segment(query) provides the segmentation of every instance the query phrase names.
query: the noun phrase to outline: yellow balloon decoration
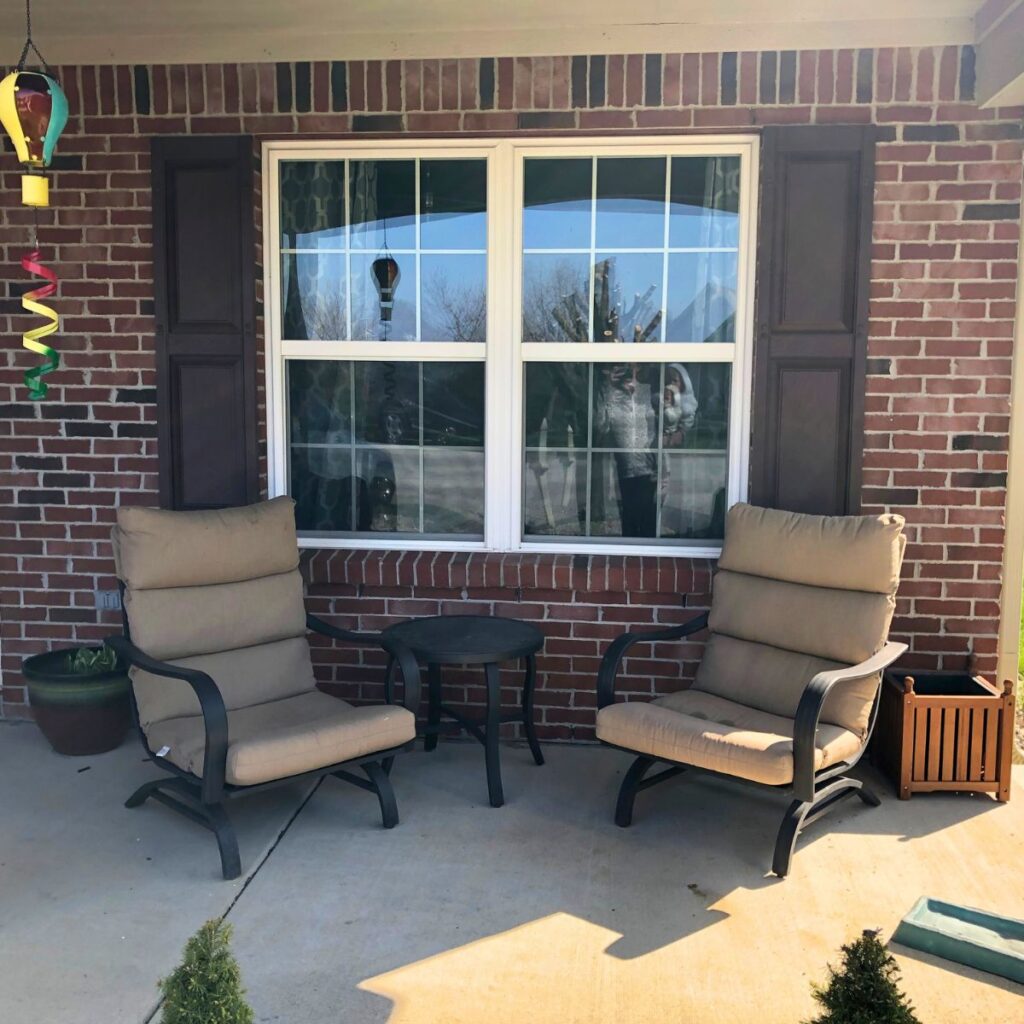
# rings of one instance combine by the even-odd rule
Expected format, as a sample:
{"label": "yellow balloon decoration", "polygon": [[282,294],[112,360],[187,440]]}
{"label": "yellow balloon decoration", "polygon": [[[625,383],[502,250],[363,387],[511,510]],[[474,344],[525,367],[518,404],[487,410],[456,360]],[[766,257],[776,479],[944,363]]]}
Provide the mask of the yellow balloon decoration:
{"label": "yellow balloon decoration", "polygon": [[[0,123],[11,138],[18,158],[28,171],[22,176],[22,204],[33,208],[48,207],[48,180],[37,172],[49,166],[57,140],[69,117],[67,100],[57,81],[50,74],[24,69],[29,50],[33,50],[47,73],[49,69],[32,39],[30,9],[26,3],[27,37],[17,68],[0,81]],[[24,379],[32,401],[45,398],[48,388],[40,377],[59,368],[59,354],[41,340],[57,332],[60,320],[54,310],[40,301],[56,293],[57,274],[43,264],[33,231],[32,250],[21,258],[22,269],[44,279],[46,283],[25,293],[21,305],[28,312],[45,318],[47,322],[23,333],[23,347],[45,357],[45,362],[26,371]]]}

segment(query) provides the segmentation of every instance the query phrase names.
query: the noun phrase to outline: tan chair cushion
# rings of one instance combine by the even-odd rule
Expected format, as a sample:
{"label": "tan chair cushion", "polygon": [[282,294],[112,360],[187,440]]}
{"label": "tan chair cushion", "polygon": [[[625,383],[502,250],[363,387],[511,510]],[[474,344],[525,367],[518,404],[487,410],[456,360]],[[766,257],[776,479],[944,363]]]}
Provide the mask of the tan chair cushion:
{"label": "tan chair cushion", "polygon": [[[236,785],[253,785],[290,776],[401,746],[415,737],[415,717],[404,707],[389,705],[356,707],[316,690],[296,696],[230,711],[228,718],[229,743],[226,767],[226,782]],[[167,759],[186,771],[202,777],[205,736],[201,716],[167,720],[151,726],[146,735],[152,751],[168,746]]]}
{"label": "tan chair cushion", "polygon": [[800,514],[738,503],[727,514],[724,545],[718,564],[720,569],[819,587],[893,595],[898,586],[905,542],[903,517],[896,515],[833,517]]}
{"label": "tan chair cushion", "polygon": [[147,654],[163,661],[245,647],[306,635],[302,574],[296,569],[288,573],[223,584],[144,590],[126,590],[125,605],[133,642]]}
{"label": "tan chair cushion", "polygon": [[[845,667],[842,663],[714,633],[707,642],[694,684],[694,689],[746,705],[756,710],[787,718],[793,718],[805,688],[817,673]],[[838,684],[831,691],[822,710],[821,721],[842,726],[862,737],[867,731],[871,707],[881,678],[878,674],[865,679]]]}
{"label": "tan chair cushion", "polygon": [[[769,785],[787,785],[793,781],[793,719],[768,714],[707,693],[685,690],[648,703],[634,702],[614,704],[600,710],[597,717],[597,738],[635,752],[683,763]],[[817,771],[855,755],[861,745],[860,737],[835,725],[819,726],[814,766]]]}
{"label": "tan chair cushion", "polygon": [[721,570],[714,577],[712,607],[709,620],[710,632],[769,645],[849,665],[865,660],[878,650],[885,641],[895,606],[893,596],[820,588]]}
{"label": "tan chair cushion", "polygon": [[[175,660],[175,664],[206,672],[214,680],[228,710],[292,696],[313,690],[315,683],[308,642],[304,636],[271,643]],[[200,714],[200,704],[188,682],[150,674],[133,667],[130,671],[141,724],[145,730],[154,722]]]}
{"label": "tan chair cushion", "polygon": [[112,533],[117,577],[133,590],[227,583],[285,573],[297,568],[299,560],[294,519],[294,501],[287,496],[252,505],[222,510],[183,512],[122,506],[117,511],[117,526]]}

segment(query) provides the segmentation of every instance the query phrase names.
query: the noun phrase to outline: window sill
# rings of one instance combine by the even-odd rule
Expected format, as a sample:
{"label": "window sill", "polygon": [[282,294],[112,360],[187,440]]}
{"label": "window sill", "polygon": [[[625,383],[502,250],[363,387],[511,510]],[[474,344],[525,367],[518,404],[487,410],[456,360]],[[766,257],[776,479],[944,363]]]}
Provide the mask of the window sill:
{"label": "window sill", "polygon": [[515,549],[488,548],[483,542],[448,542],[433,540],[387,540],[383,534],[380,539],[300,536],[298,538],[298,548],[305,550],[351,550],[355,551],[432,553],[443,552],[505,556],[546,554],[553,555],[652,557],[679,559],[717,559],[721,553],[721,544],[713,544],[698,546],[626,544],[581,544],[570,541],[554,542],[524,542]]}

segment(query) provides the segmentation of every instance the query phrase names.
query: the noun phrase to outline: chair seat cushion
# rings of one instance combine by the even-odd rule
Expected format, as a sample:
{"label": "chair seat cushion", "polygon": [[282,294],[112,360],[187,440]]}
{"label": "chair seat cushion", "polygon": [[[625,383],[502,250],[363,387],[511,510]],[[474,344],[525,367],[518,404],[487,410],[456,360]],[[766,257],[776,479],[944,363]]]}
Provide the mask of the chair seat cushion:
{"label": "chair seat cushion", "polygon": [[[793,720],[760,711],[705,692],[687,689],[650,702],[628,702],[611,705],[600,710],[597,717],[597,738],[626,749],[770,785],[787,785],[793,781]],[[855,755],[863,742],[856,734],[835,725],[819,725],[814,765],[817,771]]]}
{"label": "chair seat cushion", "polygon": [[[415,738],[415,718],[406,708],[392,705],[354,706],[315,689],[298,695],[229,711],[226,781],[234,785],[252,785],[291,776],[402,745]],[[150,749],[155,752],[167,746],[166,758],[179,767],[201,778],[205,748],[205,734],[202,716],[191,716],[152,723],[146,733]]]}

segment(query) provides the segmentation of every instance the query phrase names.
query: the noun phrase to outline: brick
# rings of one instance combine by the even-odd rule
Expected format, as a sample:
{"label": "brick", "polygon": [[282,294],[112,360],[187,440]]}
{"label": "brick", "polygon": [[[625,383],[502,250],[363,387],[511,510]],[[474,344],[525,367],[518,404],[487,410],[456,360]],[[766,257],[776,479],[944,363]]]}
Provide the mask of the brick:
{"label": "brick", "polygon": [[[354,131],[445,133],[532,130],[652,131],[784,123],[877,123],[878,141],[864,465],[864,503],[903,510],[911,540],[898,629],[912,631],[913,659],[959,659],[969,638],[981,658],[994,658],[1008,442],[1008,407],[1020,193],[1021,111],[980,111],[973,103],[974,49],[950,46],[925,49],[608,55],[469,59],[61,69],[74,115],[53,165],[54,209],[40,226],[40,241],[58,248],[64,365],[52,401],[37,406],[20,400],[18,370],[7,368],[0,465],[8,470],[0,517],[5,557],[17,562],[14,628],[20,648],[6,647],[4,666],[49,642],[102,635],[114,619],[100,619],[87,598],[112,573],[108,537],[117,502],[156,504],[155,386],[148,135],[200,132],[335,136]],[[552,644],[569,644],[571,652],[545,651],[540,669],[542,729],[554,739],[592,735],[594,674],[607,641],[632,623],[678,623],[708,603],[709,563],[679,558],[315,551],[307,552],[311,608],[356,628],[373,628],[407,615],[494,608],[541,622]],[[628,693],[645,697],[670,691],[694,672],[701,648],[699,641],[629,658]],[[317,645],[317,677],[354,700],[379,699],[379,656]],[[30,219],[14,203],[0,212],[0,245],[20,245]],[[449,688],[459,701],[483,702],[478,673],[453,673]],[[15,272],[1,300],[0,316],[17,315],[21,280]],[[6,686],[2,713],[16,713],[25,691]],[[510,699],[515,700],[515,676],[502,675]]]}

